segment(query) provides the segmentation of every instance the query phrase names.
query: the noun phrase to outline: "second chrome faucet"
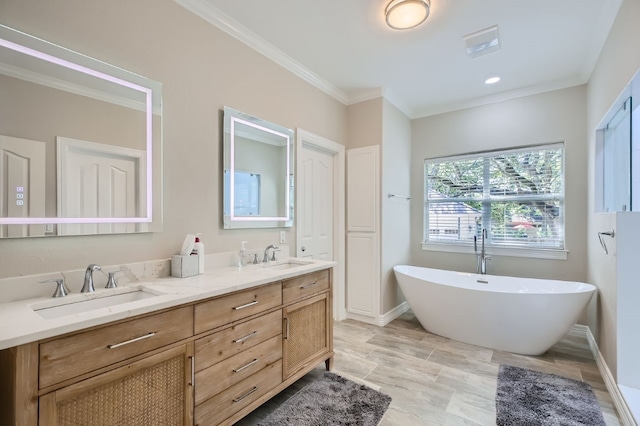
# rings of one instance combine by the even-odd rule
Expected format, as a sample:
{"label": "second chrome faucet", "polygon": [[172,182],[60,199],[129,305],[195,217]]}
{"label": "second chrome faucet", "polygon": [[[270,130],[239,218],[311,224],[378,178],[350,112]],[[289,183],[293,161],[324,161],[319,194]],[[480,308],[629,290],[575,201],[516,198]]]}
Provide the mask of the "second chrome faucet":
{"label": "second chrome faucet", "polygon": [[103,269],[99,265],[95,264],[90,264],[85,271],[84,280],[83,286],[80,293],[93,292],[95,291],[93,277],[93,271],[100,271]]}

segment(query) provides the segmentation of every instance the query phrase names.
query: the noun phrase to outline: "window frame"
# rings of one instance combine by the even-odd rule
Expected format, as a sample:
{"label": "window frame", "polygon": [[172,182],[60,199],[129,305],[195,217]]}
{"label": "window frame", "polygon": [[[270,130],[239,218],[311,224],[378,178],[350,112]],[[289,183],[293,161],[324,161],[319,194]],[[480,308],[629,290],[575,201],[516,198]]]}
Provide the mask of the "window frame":
{"label": "window frame", "polygon": [[[555,194],[551,198],[559,202],[561,220],[560,224],[562,237],[561,241],[562,245],[556,248],[552,247],[528,246],[524,244],[494,244],[490,239],[485,243],[490,253],[503,256],[526,257],[566,260],[568,252],[566,242],[566,151],[564,142],[557,142],[494,150],[481,151],[457,155],[426,158],[423,164],[423,220],[422,249],[428,251],[467,253],[474,253],[473,241],[434,241],[428,239],[429,226],[428,219],[429,203],[427,193],[429,188],[427,167],[431,164],[446,161],[477,160],[502,154],[509,155],[521,152],[539,151],[549,149],[560,149],[562,156],[561,174],[562,182],[560,194]],[[483,208],[480,212],[481,215],[486,216],[485,208],[493,203],[508,201],[515,199],[524,201],[533,200],[549,199],[550,195],[530,196],[490,196],[488,189],[489,183],[487,174],[483,172],[483,198],[473,198],[472,201],[481,202]],[[452,198],[446,199],[457,202],[471,201],[471,197]]]}

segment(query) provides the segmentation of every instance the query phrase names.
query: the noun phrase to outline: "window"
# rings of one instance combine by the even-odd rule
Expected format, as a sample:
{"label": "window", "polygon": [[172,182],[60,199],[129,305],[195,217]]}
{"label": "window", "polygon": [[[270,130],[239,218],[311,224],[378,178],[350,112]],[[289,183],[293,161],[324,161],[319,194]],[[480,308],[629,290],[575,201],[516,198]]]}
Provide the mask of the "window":
{"label": "window", "polygon": [[473,245],[474,237],[479,239],[483,228],[488,230],[488,244],[497,247],[514,247],[564,250],[564,154],[563,143],[509,150],[488,152],[452,157],[425,160],[424,244],[446,244]]}

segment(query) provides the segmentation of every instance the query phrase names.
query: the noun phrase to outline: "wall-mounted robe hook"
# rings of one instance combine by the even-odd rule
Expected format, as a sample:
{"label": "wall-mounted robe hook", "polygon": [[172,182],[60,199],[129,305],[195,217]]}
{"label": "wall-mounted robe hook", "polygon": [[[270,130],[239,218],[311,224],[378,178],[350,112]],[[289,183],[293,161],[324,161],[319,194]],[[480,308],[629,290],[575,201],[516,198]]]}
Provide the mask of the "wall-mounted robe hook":
{"label": "wall-mounted robe hook", "polygon": [[612,231],[598,232],[598,238],[601,245],[605,254],[608,254],[608,250],[605,242],[602,237],[603,236],[608,236],[612,238],[616,237],[615,236],[615,230],[610,230]]}

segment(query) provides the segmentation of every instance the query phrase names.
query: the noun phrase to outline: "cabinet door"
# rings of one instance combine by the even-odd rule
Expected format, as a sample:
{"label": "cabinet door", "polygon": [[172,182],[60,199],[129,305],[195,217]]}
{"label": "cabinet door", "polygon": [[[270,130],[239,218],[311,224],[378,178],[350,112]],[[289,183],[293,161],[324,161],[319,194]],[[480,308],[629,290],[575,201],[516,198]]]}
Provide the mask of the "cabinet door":
{"label": "cabinet door", "polygon": [[379,145],[364,147],[347,150],[347,232],[379,232],[379,200],[380,196],[379,183]]}
{"label": "cabinet door", "polygon": [[329,293],[325,292],[319,295],[299,302],[284,308],[283,313],[284,332],[283,339],[283,379],[285,380],[299,370],[327,359],[327,355],[332,351],[331,336],[332,338],[330,302]]}
{"label": "cabinet door", "polygon": [[48,426],[85,425],[189,425],[193,423],[193,392],[191,388],[193,344],[191,343],[164,351],[127,365],[63,388],[40,397],[40,407],[39,424]]}

